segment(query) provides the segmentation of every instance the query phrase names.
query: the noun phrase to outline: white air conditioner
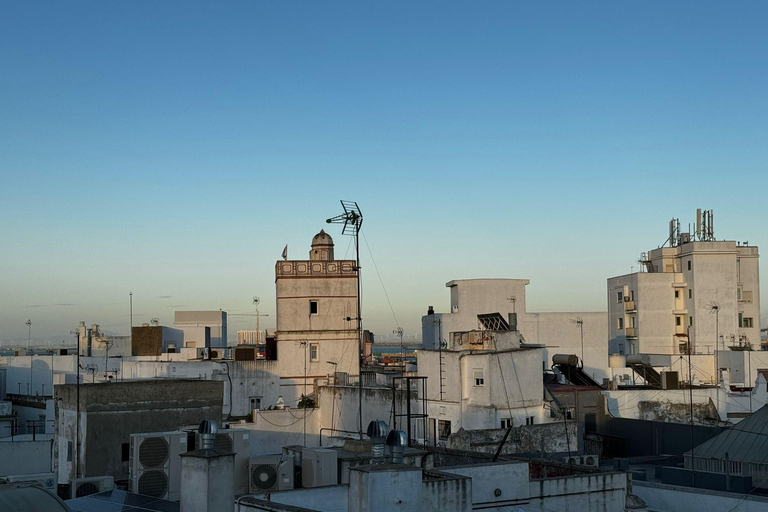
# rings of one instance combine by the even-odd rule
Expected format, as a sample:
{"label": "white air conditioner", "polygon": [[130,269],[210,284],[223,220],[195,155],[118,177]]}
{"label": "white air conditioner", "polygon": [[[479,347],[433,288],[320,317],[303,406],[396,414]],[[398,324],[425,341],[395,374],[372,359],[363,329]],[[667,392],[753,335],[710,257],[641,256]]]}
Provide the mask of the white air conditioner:
{"label": "white air conditioner", "polygon": [[582,457],[582,465],[594,467],[599,467],[599,457],[596,455],[585,455],[583,456]]}
{"label": "white air conditioner", "polygon": [[54,494],[57,494],[57,473],[38,473],[40,474],[12,475],[6,476],[0,479],[8,483],[33,482],[38,484],[46,490]]}
{"label": "white air conditioner", "polygon": [[249,481],[249,493],[262,493],[283,490],[289,490],[294,488],[294,467],[292,458],[285,459],[278,454],[250,458],[248,471]]}
{"label": "white air conditioner", "polygon": [[114,477],[110,476],[104,476],[100,477],[90,477],[74,479],[70,482],[70,499],[78,498],[115,489],[114,488]]}
{"label": "white air conditioner", "polygon": [[[219,430],[214,441],[214,449],[235,453],[234,470],[234,491],[236,495],[249,493],[249,478],[248,473],[250,454],[249,438],[250,430],[237,428]],[[196,444],[195,449],[201,448],[201,441],[199,432],[195,432],[195,436]]]}
{"label": "white air conditioner", "polygon": [[582,461],[580,456],[571,456],[569,457],[564,457],[563,459],[563,463],[568,464],[577,465],[581,465]]}
{"label": "white air conditioner", "polygon": [[181,465],[180,454],[187,452],[187,433],[176,431],[171,432],[131,434],[130,441],[129,476],[130,491],[136,493],[169,500],[180,500],[181,472]]}
{"label": "white air conditioner", "polygon": [[302,452],[302,484],[303,488],[336,485],[338,482],[338,474],[337,451],[323,448],[305,448]]}

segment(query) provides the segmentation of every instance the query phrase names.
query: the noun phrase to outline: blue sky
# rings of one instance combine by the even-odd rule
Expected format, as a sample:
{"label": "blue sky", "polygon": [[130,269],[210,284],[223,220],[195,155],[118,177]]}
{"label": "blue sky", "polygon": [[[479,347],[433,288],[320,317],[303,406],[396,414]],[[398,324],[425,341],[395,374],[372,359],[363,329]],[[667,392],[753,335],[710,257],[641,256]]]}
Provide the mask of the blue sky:
{"label": "blue sky", "polygon": [[[765,224],[768,144],[767,4],[691,2],[626,3],[606,2],[77,2],[4,2],[0,8],[0,266],[0,340],[26,336],[26,318],[33,320],[33,337],[58,339],[82,319],[114,332],[128,333],[128,291],[134,291],[136,323],[157,317],[169,325],[174,309],[223,309],[236,313],[249,312],[251,296],[260,295],[266,326],[274,320],[274,263],[287,242],[292,259],[305,254],[312,236],[340,209],[338,199],[358,200],[365,214],[364,232],[401,326],[414,333],[429,304],[446,311],[449,298],[444,282],[462,277],[529,278],[529,310],[604,310],[606,277],[629,272],[641,252],[663,243],[671,216],[690,223],[697,207],[715,209],[715,235],[768,247]],[[386,333],[397,327],[364,244],[364,320],[375,332]],[[342,256],[349,241],[330,228]],[[230,330],[247,327],[248,317],[231,318]]]}

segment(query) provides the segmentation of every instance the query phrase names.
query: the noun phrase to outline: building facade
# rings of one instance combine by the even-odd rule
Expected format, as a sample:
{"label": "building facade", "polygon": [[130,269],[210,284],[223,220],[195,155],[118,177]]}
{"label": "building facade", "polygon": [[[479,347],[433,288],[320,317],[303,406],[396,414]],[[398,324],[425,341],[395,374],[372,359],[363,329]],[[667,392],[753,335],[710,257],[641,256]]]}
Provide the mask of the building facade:
{"label": "building facade", "polygon": [[715,350],[726,350],[731,347],[760,349],[760,328],[759,256],[757,247],[734,241],[716,241],[711,231],[711,225],[698,228],[695,234],[679,233],[679,222],[672,221],[668,246],[652,250],[641,260],[645,271],[610,278],[607,283],[610,348],[610,354],[687,354],[714,354]]}

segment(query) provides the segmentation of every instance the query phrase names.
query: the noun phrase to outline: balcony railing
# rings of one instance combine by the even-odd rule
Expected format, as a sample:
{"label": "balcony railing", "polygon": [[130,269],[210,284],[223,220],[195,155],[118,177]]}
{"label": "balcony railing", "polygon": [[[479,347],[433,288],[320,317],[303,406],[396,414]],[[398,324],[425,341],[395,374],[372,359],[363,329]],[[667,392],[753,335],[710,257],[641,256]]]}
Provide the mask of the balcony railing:
{"label": "balcony railing", "polygon": [[635,301],[625,301],[624,303],[625,311],[635,311],[636,309],[636,305]]}
{"label": "balcony railing", "polygon": [[625,336],[629,338],[630,337],[637,337],[638,335],[638,329],[635,327],[627,327],[625,330]]}

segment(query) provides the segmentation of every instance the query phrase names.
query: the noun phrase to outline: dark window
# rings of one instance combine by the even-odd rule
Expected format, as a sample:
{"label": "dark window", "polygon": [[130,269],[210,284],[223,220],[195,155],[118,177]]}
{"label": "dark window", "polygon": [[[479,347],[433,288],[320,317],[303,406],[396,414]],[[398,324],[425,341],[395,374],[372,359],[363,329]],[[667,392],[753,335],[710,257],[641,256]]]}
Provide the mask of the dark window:
{"label": "dark window", "polygon": [[676,326],[681,326],[681,318],[682,317],[678,316],[676,318]]}
{"label": "dark window", "polygon": [[451,433],[451,422],[448,420],[438,420],[438,432],[439,440],[446,440]]}
{"label": "dark window", "polygon": [[692,264],[691,260],[688,260],[687,265],[688,270],[689,272],[692,268]]}
{"label": "dark window", "polygon": [[130,443],[122,443],[121,448],[122,448],[121,461],[125,462],[129,461],[130,453]]}
{"label": "dark window", "polygon": [[67,462],[71,462],[73,458],[73,442],[68,440],[67,445]]}
{"label": "dark window", "polygon": [[675,298],[679,298],[679,290],[675,290]]}
{"label": "dark window", "polygon": [[316,301],[310,301],[310,314],[313,315],[318,313],[318,302]]}
{"label": "dark window", "polygon": [[692,299],[692,289],[689,289],[688,292],[689,299]]}

